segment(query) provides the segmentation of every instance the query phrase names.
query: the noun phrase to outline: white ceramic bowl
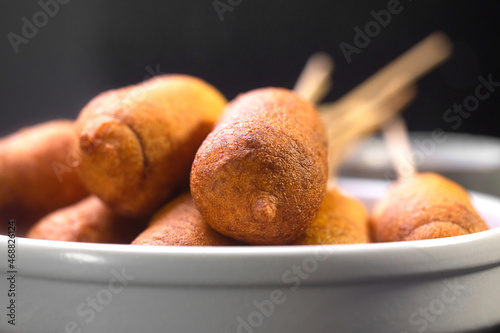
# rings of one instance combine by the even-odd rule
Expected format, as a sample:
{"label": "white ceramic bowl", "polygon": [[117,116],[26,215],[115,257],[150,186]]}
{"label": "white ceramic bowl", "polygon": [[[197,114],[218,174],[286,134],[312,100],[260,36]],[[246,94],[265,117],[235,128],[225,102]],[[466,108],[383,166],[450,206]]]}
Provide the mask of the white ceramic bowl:
{"label": "white ceramic bowl", "polygon": [[[10,288],[7,257],[1,254],[0,332],[58,333],[63,332],[218,332],[301,332],[453,332],[486,331],[500,324],[500,199],[473,192],[474,204],[493,229],[482,233],[435,240],[355,245],[321,246],[157,247],[57,242],[17,238],[15,266],[15,326],[8,324],[10,299],[5,287]],[[340,179],[341,186],[370,205],[385,191],[387,183],[372,180]],[[0,236],[1,253],[7,253],[7,236]]]}

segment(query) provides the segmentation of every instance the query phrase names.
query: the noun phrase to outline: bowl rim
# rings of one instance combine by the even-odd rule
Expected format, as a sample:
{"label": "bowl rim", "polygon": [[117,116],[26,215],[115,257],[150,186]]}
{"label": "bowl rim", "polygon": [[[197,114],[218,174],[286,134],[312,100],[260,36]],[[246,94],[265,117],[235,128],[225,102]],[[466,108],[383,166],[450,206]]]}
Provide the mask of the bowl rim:
{"label": "bowl rim", "polygon": [[[335,245],[274,246],[217,246],[205,247],[143,246],[124,244],[98,244],[41,240],[16,237],[16,254],[19,267],[16,273],[24,277],[93,282],[107,282],[113,270],[126,272],[134,276],[133,284],[165,284],[184,285],[189,284],[198,286],[272,284],[283,285],[287,273],[289,277],[309,275],[303,280],[309,284],[347,283],[410,278],[435,275],[450,275],[462,272],[490,269],[500,265],[500,224],[489,230],[472,234],[438,239],[401,242]],[[388,185],[388,181],[360,179],[344,179],[338,182],[341,187],[349,183],[349,193],[359,197],[368,186],[382,190]],[[500,212],[500,198],[476,192],[470,192],[478,211],[486,207],[496,207]],[[0,235],[0,248],[7,248],[8,236]],[[8,273],[7,259],[0,261],[0,269]],[[297,267],[308,273],[300,275],[297,271]]]}

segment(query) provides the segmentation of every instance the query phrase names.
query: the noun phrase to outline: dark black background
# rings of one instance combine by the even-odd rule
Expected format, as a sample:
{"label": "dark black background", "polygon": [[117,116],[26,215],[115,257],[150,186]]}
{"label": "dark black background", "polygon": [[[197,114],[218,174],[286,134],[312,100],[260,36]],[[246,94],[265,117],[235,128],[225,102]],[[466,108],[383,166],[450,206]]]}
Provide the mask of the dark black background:
{"label": "dark black background", "polygon": [[[336,62],[333,89],[324,101],[335,100],[387,63],[432,32],[438,30],[444,31],[452,40],[456,50],[448,62],[419,81],[417,99],[403,112],[410,130],[432,130],[437,127],[452,131],[450,124],[443,121],[444,111],[474,92],[478,75],[492,75],[495,81],[500,81],[498,36],[500,12],[494,1],[441,1],[401,0],[402,12],[391,17],[391,22],[348,64],[339,46],[340,42],[353,43],[355,26],[362,28],[373,19],[369,11],[386,9],[389,1],[335,1],[325,0],[303,1],[256,1],[244,0],[230,11],[224,12],[224,21],[220,20],[211,0],[178,1],[72,0],[59,8],[59,12],[47,22],[27,44],[21,44],[16,55],[7,36],[10,32],[21,34],[23,16],[30,21],[41,8],[37,1],[2,0],[0,6],[0,61],[0,134],[5,134],[23,126],[59,117],[75,118],[80,110],[90,99],[101,91],[141,81],[153,71],[158,70],[162,73],[186,73],[201,77],[216,86],[230,99],[239,93],[263,86],[279,86],[292,88],[307,58],[314,52],[323,51],[332,55]],[[500,136],[495,119],[500,101],[500,89],[480,104],[479,109],[463,122],[456,131],[496,136]]]}
{"label": "dark black background", "polygon": [[[500,81],[499,49],[500,11],[494,1],[447,1],[401,0],[402,12],[392,17],[391,21],[348,65],[339,47],[340,42],[353,43],[355,26],[363,28],[373,18],[369,11],[387,9],[388,0],[312,0],[308,1],[274,0],[244,0],[220,20],[213,6],[213,0],[146,1],[116,0],[70,0],[68,4],[60,5],[59,12],[47,22],[27,44],[21,44],[17,55],[7,37],[10,32],[21,34],[23,16],[30,21],[41,8],[36,0],[0,0],[0,136],[22,127],[58,117],[75,118],[82,107],[93,97],[101,91],[141,81],[157,68],[163,73],[186,73],[201,77],[216,86],[230,99],[239,93],[263,86],[279,86],[292,88],[308,57],[319,50],[332,54],[336,62],[333,89],[324,101],[334,101],[384,65],[432,32],[440,29],[450,36],[455,46],[453,57],[448,62],[419,81],[417,98],[403,113],[410,130],[432,130],[437,127],[452,131],[450,124],[443,121],[443,112],[474,92],[478,75],[492,75],[495,81]],[[488,100],[481,102],[479,108],[456,131],[500,137],[497,119],[500,103],[500,87]]]}

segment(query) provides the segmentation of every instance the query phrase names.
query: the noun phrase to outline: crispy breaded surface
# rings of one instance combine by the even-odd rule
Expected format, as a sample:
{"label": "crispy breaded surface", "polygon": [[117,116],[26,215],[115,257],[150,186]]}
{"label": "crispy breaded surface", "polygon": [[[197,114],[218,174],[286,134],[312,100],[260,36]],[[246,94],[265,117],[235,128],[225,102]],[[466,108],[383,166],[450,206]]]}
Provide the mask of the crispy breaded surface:
{"label": "crispy breaded surface", "polygon": [[488,226],[473,207],[470,196],[464,188],[452,181],[434,173],[419,173],[412,177],[400,179],[391,186],[386,193],[374,206],[370,223],[372,235],[376,242],[424,239],[446,237],[467,234],[487,230]]}
{"label": "crispy breaded surface", "polygon": [[89,197],[75,204],[55,211],[38,221],[29,231],[27,237],[30,238],[50,240],[79,242],[100,243],[116,243],[127,244],[141,232],[145,225],[145,221],[125,218],[113,213],[100,199],[95,196],[89,196]]}
{"label": "crispy breaded surface", "polygon": [[315,245],[338,244],[370,243],[368,224],[368,211],[361,201],[345,193],[336,186],[330,186],[327,191],[317,215],[310,227],[306,229],[305,233],[292,243],[292,245]]}
{"label": "crispy breaded surface", "polygon": [[431,222],[420,226],[411,231],[404,239],[406,241],[413,240],[426,239],[430,239],[448,237],[463,235],[470,233],[459,225],[451,222]]}
{"label": "crispy breaded surface", "polygon": [[301,236],[317,214],[326,189],[327,173],[327,141],[325,129],[313,105],[289,90],[278,88],[262,88],[241,95],[229,104],[224,113],[222,120],[204,142],[198,151],[191,172],[191,192],[196,205],[205,220],[218,232],[247,243],[256,244],[287,244]]}
{"label": "crispy breaded surface", "polygon": [[237,245],[241,243],[215,231],[205,222],[196,208],[189,193],[185,193],[166,205],[155,214],[150,223],[147,229],[142,232],[131,244],[135,245],[182,246],[200,246]]}
{"label": "crispy breaded surface", "polygon": [[156,77],[139,84],[103,93],[92,100],[81,112],[77,120],[78,143],[75,148],[82,157],[77,167],[82,180],[90,191],[99,197],[118,214],[129,217],[144,217],[149,216],[172,196],[176,188],[188,178],[191,165],[197,150],[208,133],[212,130],[226,103],[224,96],[212,86],[200,79],[185,75],[166,75]]}
{"label": "crispy breaded surface", "polygon": [[[71,120],[54,120],[24,128],[0,140],[0,220],[5,222],[11,219],[16,220],[16,234],[21,237],[33,223],[51,211],[75,203],[89,194],[71,166],[71,150],[74,140],[74,126]],[[0,233],[5,233],[6,222],[0,226]]]}

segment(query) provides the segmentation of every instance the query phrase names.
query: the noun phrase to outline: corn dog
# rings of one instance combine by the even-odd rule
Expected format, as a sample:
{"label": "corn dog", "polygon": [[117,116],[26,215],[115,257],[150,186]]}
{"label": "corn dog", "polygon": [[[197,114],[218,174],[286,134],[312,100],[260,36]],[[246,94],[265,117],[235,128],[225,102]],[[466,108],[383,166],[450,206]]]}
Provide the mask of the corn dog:
{"label": "corn dog", "polygon": [[37,222],[29,231],[27,235],[28,238],[51,240],[96,243],[115,243],[128,244],[144,228],[145,222],[140,220],[124,218],[114,213],[97,197],[92,195],[75,204],[55,211],[49,214]]}
{"label": "corn dog", "polygon": [[345,193],[339,188],[335,186],[330,186],[327,190],[319,211],[316,217],[313,221],[310,227],[306,229],[305,233],[292,243],[292,245],[315,245],[338,244],[370,243],[368,224],[368,211],[361,201]]}
{"label": "corn dog", "polygon": [[78,142],[75,148],[77,153],[81,158],[76,166],[78,172],[89,191],[103,200],[113,211],[126,217],[148,217],[172,196],[175,190],[184,180],[189,178],[190,167],[197,149],[218,119],[226,103],[224,96],[212,86],[200,79],[185,75],[163,75],[148,80],[140,84],[102,93],[91,101],[83,108],[76,122]]}
{"label": "corn dog", "polygon": [[131,244],[135,245],[182,246],[196,246],[237,245],[241,243],[216,232],[203,220],[200,214],[197,210],[189,193],[184,193],[171,202],[167,204],[154,215],[147,229],[142,232]]}
{"label": "corn dog", "polygon": [[262,88],[241,95],[229,104],[221,121],[203,143],[196,155],[191,172],[191,192],[196,206],[207,223],[218,232],[246,243],[257,244],[287,244],[298,238],[310,225],[317,213],[326,190],[327,172],[327,142],[325,129],[313,105],[289,90],[278,88]]}
{"label": "corn dog", "polygon": [[377,242],[400,241],[438,238],[462,235],[487,230],[488,226],[476,211],[466,190],[459,185],[435,173],[417,173],[412,176],[400,179],[390,187],[387,193],[375,204],[370,221],[370,226],[373,238]]}
{"label": "corn dog", "polygon": [[[16,232],[17,236],[23,236],[29,227],[40,218],[50,212],[78,201],[89,194],[76,174],[71,170],[69,158],[74,138],[74,129],[73,122],[69,120],[55,120],[24,128],[0,140],[0,220],[5,222],[11,219],[16,221]],[[6,223],[1,223],[0,232],[5,233]]]}

